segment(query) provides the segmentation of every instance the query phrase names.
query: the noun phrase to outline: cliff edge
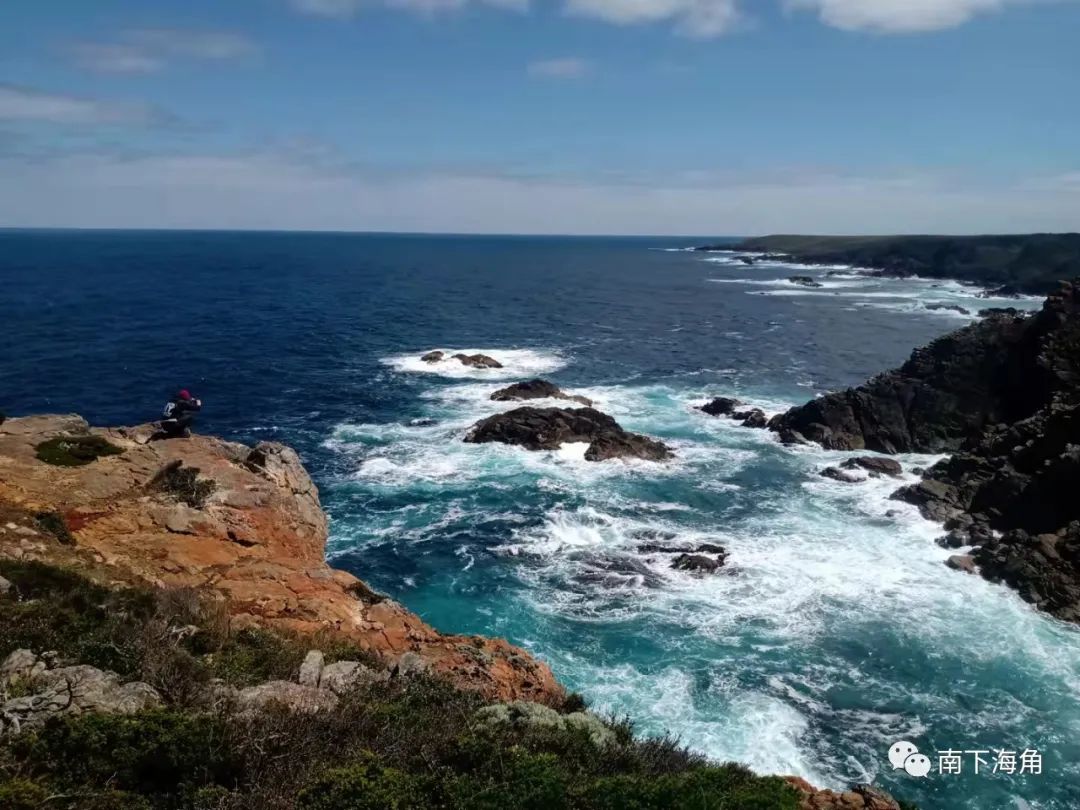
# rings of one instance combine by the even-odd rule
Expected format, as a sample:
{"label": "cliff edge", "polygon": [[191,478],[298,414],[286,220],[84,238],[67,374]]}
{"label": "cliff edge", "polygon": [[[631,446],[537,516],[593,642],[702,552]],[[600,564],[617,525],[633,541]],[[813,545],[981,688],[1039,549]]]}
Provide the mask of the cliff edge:
{"label": "cliff edge", "polygon": [[225,601],[233,627],[261,626],[299,634],[322,632],[342,635],[392,665],[410,654],[409,662],[492,699],[560,704],[566,695],[547,666],[504,640],[441,634],[399,604],[375,592],[351,574],[329,567],[324,558],[328,524],[316,489],[295,451],[281,444],[261,443],[253,448],[207,436],[153,441],[154,426],[94,429],[76,415],[46,415],[0,421],[0,558],[34,560],[75,567],[105,582],[205,589]]}

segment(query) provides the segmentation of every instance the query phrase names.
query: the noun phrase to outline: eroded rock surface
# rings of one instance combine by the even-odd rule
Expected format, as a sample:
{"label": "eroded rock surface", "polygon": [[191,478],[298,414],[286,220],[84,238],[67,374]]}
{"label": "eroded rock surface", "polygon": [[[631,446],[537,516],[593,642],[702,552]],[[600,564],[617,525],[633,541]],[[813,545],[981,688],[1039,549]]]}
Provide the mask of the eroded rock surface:
{"label": "eroded rock surface", "polygon": [[[547,666],[503,640],[440,634],[396,602],[377,595],[353,574],[331,568],[324,559],[327,525],[316,488],[292,448],[264,442],[253,448],[207,436],[149,442],[154,425],[111,429],[91,428],[76,415],[9,418],[0,429],[0,556],[69,565],[108,582],[209,589],[225,598],[234,627],[259,625],[302,633],[325,631],[342,634],[389,663],[413,653],[428,669],[499,700],[527,699],[558,703],[564,693]],[[48,438],[70,434],[103,436],[123,451],[79,467],[54,467],[35,458],[35,446]],[[182,501],[187,495],[150,486],[162,470],[177,464],[196,472],[191,482],[204,498],[198,507]],[[38,514],[53,514],[73,543],[66,546],[34,519]]]}

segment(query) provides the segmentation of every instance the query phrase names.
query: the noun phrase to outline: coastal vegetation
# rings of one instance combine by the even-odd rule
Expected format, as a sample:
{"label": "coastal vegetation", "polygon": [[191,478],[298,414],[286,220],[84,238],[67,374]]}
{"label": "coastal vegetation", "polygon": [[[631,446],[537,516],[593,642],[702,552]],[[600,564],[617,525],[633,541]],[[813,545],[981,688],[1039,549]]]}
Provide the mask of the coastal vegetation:
{"label": "coastal vegetation", "polygon": [[[220,602],[191,589],[108,588],[70,570],[44,564],[3,561],[0,570],[7,589],[0,597],[0,660],[21,649],[49,651],[48,660],[93,665],[148,684],[162,697],[158,704],[132,713],[56,713],[34,727],[0,737],[0,806],[14,810],[74,809],[263,810],[270,807],[315,810],[373,810],[419,808],[585,808],[592,810],[623,808],[744,808],[748,810],[796,810],[801,794],[783,778],[756,776],[741,766],[711,764],[670,738],[638,738],[629,720],[595,718],[578,724],[551,722],[552,710],[539,707],[534,722],[493,722],[482,695],[426,674],[377,679],[349,688],[331,711],[309,711],[271,701],[257,707],[215,698],[224,689],[296,677],[312,644],[320,645],[328,662],[346,657],[376,664],[369,654],[340,641],[293,636],[255,629],[232,632]],[[33,683],[4,680],[5,700],[33,694]],[[578,712],[581,698],[570,697],[562,712]],[[520,711],[527,721],[535,712]]]}

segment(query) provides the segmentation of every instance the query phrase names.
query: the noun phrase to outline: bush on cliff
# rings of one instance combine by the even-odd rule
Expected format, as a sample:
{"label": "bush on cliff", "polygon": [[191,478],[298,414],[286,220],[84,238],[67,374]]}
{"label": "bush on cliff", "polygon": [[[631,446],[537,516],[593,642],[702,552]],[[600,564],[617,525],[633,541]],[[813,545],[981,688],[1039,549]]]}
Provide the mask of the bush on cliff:
{"label": "bush on cliff", "polygon": [[[166,706],[129,715],[84,714],[53,717],[41,728],[0,739],[0,807],[81,810],[406,810],[419,807],[452,810],[613,810],[617,808],[796,810],[798,794],[780,779],[756,777],[737,765],[712,765],[669,738],[637,739],[629,722],[606,721],[605,744],[581,725],[537,726],[486,723],[476,716],[486,701],[441,679],[419,676],[366,683],[343,696],[333,712],[297,713],[280,706],[241,710],[227,701],[212,706],[205,700],[209,678],[219,677],[239,686],[293,676],[311,641],[251,630],[231,635],[220,607],[190,591],[110,590],[74,573],[34,563],[0,562],[0,572],[13,586],[0,600],[0,659],[18,647],[57,651],[61,657],[102,666],[152,683],[165,697]],[[362,655],[347,644],[330,645],[321,640],[330,658],[356,659]]]}
{"label": "bush on cliff", "polygon": [[36,455],[39,460],[55,466],[82,466],[92,463],[101,457],[122,454],[122,449],[112,444],[102,437],[90,435],[91,436],[59,436],[36,445]]}

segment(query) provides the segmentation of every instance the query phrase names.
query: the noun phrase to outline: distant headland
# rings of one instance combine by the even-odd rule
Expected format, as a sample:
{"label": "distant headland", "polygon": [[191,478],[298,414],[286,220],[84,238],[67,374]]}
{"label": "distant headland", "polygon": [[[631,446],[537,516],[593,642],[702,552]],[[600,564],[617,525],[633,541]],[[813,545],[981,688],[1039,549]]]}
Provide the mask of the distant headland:
{"label": "distant headland", "polygon": [[761,254],[805,264],[824,265],[848,265],[877,271],[882,275],[897,277],[918,276],[930,278],[945,278],[997,288],[1003,293],[1045,294],[1056,289],[1059,282],[1080,275],[1080,233],[970,236],[913,235],[875,236],[837,236],[773,235],[720,244],[707,245],[695,248],[700,251],[727,251],[747,254],[748,264]]}

